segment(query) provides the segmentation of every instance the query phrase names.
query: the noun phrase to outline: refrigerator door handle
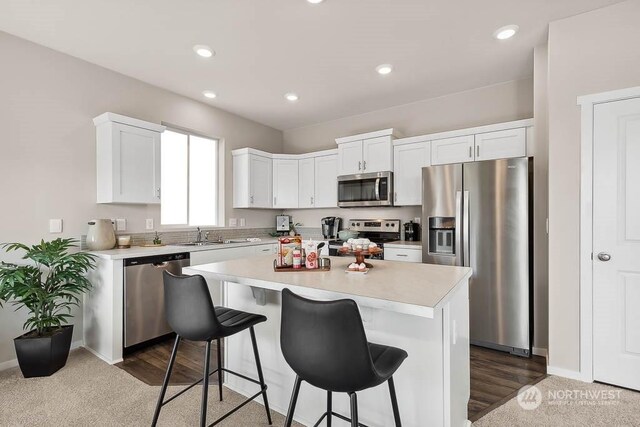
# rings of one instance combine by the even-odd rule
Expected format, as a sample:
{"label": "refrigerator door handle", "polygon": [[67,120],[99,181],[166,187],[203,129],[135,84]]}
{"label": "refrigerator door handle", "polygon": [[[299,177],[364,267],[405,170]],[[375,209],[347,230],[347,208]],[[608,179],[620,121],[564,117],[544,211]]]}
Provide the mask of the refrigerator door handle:
{"label": "refrigerator door handle", "polygon": [[463,265],[469,267],[470,265],[470,244],[469,237],[470,239],[469,220],[470,220],[469,215],[470,210],[469,205],[469,191],[464,191],[463,202],[463,241]]}
{"label": "refrigerator door handle", "polygon": [[456,260],[455,264],[458,266],[463,266],[462,249],[462,244],[463,240],[462,233],[462,224],[461,224],[463,212],[462,211],[462,191],[456,191],[455,206],[455,214],[456,212],[455,221],[455,252]]}

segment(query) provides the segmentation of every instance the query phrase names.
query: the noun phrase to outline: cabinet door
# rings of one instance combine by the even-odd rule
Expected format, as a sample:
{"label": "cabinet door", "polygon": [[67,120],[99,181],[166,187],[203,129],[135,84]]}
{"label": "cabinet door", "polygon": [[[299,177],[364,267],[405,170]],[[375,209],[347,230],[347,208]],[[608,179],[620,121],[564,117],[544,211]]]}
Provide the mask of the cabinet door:
{"label": "cabinet door", "polygon": [[422,251],[420,247],[414,248],[389,248],[385,247],[384,256],[384,260],[398,261],[405,262],[422,263]]}
{"label": "cabinet door", "polygon": [[518,157],[522,157],[526,156],[526,128],[518,128],[475,135],[475,161]]}
{"label": "cabinet door", "polygon": [[251,154],[250,157],[249,168],[250,180],[249,178],[250,190],[249,201],[251,207],[258,208],[271,208],[272,204],[272,159]]}
{"label": "cabinet door", "polygon": [[308,158],[299,160],[298,183],[298,208],[307,208],[314,207],[315,189],[315,158]]}
{"label": "cabinet door", "polygon": [[449,138],[431,141],[431,164],[433,165],[471,162],[475,160],[474,155],[474,135],[469,135],[467,136]]}
{"label": "cabinet door", "polygon": [[292,159],[273,159],[273,208],[298,208],[298,160]]}
{"label": "cabinet door", "polygon": [[362,169],[364,173],[391,171],[393,167],[393,150],[391,138],[388,136],[374,138],[363,140],[363,160]]}
{"label": "cabinet door", "polygon": [[113,123],[113,197],[112,202],[121,203],[136,203],[155,204],[160,203],[160,176],[161,162],[160,133],[158,132],[118,123]]}
{"label": "cabinet door", "polygon": [[343,143],[338,145],[339,175],[346,175],[363,173],[362,164],[362,141],[352,141],[354,142]]}
{"label": "cabinet door", "polygon": [[338,159],[339,155],[332,155],[315,157],[315,192],[314,207],[320,208],[329,207],[337,207],[337,187],[338,165]]}
{"label": "cabinet door", "polygon": [[430,145],[428,141],[423,142],[394,146],[394,204],[399,206],[422,205],[422,168],[430,165]]}

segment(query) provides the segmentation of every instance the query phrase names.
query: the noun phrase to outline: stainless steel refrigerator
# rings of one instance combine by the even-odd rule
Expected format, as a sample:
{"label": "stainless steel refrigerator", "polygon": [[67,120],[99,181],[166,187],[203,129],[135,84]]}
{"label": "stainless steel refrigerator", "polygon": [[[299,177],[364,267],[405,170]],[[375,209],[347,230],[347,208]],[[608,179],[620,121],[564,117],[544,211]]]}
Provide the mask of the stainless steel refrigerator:
{"label": "stainless steel refrigerator", "polygon": [[423,168],[423,202],[422,223],[423,263],[468,266],[474,271],[470,283],[470,343],[525,356],[530,356],[532,333],[532,222],[532,160],[526,157],[469,163],[435,166]]}

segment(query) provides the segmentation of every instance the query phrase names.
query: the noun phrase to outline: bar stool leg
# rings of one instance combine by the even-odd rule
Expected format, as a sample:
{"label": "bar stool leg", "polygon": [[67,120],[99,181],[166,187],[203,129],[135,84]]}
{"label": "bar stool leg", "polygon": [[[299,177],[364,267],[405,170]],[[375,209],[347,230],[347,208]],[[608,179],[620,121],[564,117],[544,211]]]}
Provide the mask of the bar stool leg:
{"label": "bar stool leg", "polygon": [[296,376],[296,378],[287,415],[285,422],[285,427],[291,427],[293,421],[293,417],[301,383],[300,377]]}
{"label": "bar stool leg", "polygon": [[395,387],[393,379],[393,377],[390,377],[388,381],[389,388],[391,399],[394,417],[396,427],[401,427],[401,423],[396,394]]}
{"label": "bar stool leg", "polygon": [[176,357],[179,344],[181,339],[179,335],[176,335],[176,337],[174,345],[168,365],[163,383],[154,414],[152,423],[152,427],[156,426],[164,399],[166,391],[169,381],[172,370]]}
{"label": "bar stool leg", "polygon": [[351,426],[354,427],[358,427],[358,413],[357,400],[357,396],[355,392],[354,393],[350,393],[351,415]]}
{"label": "bar stool leg", "polygon": [[327,427],[331,427],[332,419],[332,393],[331,391],[327,391]]}
{"label": "bar stool leg", "polygon": [[222,389],[223,387],[222,372],[222,367],[221,346],[221,340],[217,338],[217,355],[218,377],[219,399],[221,402],[223,399],[223,393]]}
{"label": "bar stool leg", "polygon": [[203,386],[201,407],[200,426],[202,427],[206,427],[206,423],[207,403],[208,397],[209,375],[210,359],[211,341],[207,341],[205,351],[204,371]]}
{"label": "bar stool leg", "polygon": [[272,425],[272,420],[270,412],[266,390],[266,384],[265,384],[259,355],[257,345],[254,328],[252,325],[250,328],[250,332],[254,354],[256,362],[259,380],[262,389],[262,393],[264,404],[266,411],[269,425]]}

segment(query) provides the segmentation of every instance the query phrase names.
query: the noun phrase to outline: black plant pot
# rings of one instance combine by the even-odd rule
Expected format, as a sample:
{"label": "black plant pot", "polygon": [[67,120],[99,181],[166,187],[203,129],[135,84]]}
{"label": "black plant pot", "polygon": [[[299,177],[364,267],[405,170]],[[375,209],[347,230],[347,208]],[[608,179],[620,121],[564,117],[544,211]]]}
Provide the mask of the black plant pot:
{"label": "black plant pot", "polygon": [[49,336],[43,337],[29,337],[30,333],[25,334],[13,340],[20,368],[25,378],[35,377],[50,376],[61,368],[66,364],[70,349],[73,331],[73,325],[68,325],[60,328]]}

